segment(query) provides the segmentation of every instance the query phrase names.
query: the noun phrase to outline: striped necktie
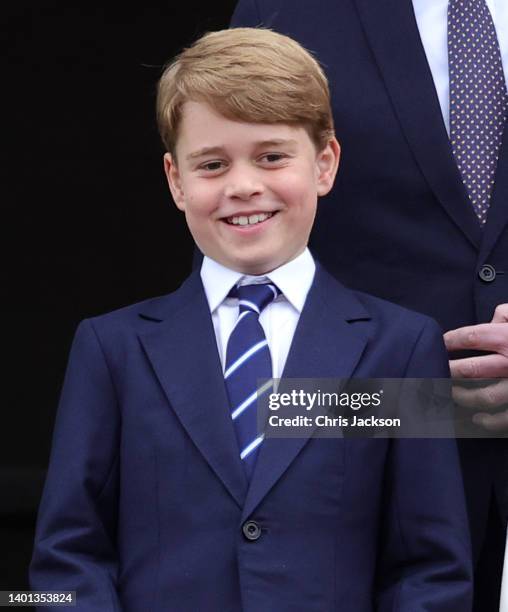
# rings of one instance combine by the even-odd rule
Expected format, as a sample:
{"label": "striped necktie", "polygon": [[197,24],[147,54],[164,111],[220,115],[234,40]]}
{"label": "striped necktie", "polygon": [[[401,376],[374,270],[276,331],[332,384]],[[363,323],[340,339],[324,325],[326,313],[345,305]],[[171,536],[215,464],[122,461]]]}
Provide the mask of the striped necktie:
{"label": "striped necktie", "polygon": [[448,48],[450,95],[450,138],[454,155],[475,212],[482,226],[486,222],[508,108],[508,97],[498,41],[491,15],[485,0],[448,0]]}
{"label": "striped necktie", "polygon": [[[259,321],[260,312],[279,295],[279,291],[275,285],[269,283],[244,285],[234,288],[228,296],[239,298],[239,313],[237,321],[228,341],[224,376],[231,407],[231,416],[235,427],[241,458],[250,479],[259,447],[265,435],[258,432],[257,419],[257,399],[259,394],[266,393],[272,386],[272,371],[271,356],[264,331]],[[265,379],[265,384],[258,390],[259,379]]]}

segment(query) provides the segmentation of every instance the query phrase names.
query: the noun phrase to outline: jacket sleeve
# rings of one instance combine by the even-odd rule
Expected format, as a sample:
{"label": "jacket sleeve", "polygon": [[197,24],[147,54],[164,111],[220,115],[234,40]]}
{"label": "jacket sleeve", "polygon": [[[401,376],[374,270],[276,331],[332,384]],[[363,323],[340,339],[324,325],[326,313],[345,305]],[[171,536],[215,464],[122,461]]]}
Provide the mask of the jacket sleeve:
{"label": "jacket sleeve", "polygon": [[116,520],[118,481],[117,459],[119,443],[120,417],[114,386],[101,345],[90,321],[85,320],[79,326],[73,342],[56,420],[49,469],[39,510],[34,549],[30,570],[30,583],[33,590],[76,590],[76,611],[112,612],[121,610],[116,592],[117,562],[114,537]]}
{"label": "jacket sleeve", "polygon": [[[469,612],[472,606],[472,567],[469,532],[463,486],[455,439],[405,439],[392,440],[386,467],[385,500],[381,528],[381,553],[378,573],[377,608],[378,612],[423,612],[431,609],[436,612]],[[448,361],[440,330],[434,321],[427,319],[416,343],[406,370],[406,378],[444,378],[449,376]]]}

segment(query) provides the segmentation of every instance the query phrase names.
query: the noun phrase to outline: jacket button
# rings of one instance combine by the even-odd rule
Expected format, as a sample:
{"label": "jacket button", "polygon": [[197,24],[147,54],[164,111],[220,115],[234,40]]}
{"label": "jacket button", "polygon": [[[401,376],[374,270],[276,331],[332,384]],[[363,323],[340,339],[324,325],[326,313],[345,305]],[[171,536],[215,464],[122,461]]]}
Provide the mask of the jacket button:
{"label": "jacket button", "polygon": [[496,276],[496,272],[495,268],[491,265],[487,264],[484,264],[480,269],[478,274],[480,279],[485,282],[491,282],[495,280]]}
{"label": "jacket button", "polygon": [[261,535],[261,529],[259,525],[254,521],[246,521],[242,527],[243,533],[246,539],[250,541],[254,541],[258,540]]}

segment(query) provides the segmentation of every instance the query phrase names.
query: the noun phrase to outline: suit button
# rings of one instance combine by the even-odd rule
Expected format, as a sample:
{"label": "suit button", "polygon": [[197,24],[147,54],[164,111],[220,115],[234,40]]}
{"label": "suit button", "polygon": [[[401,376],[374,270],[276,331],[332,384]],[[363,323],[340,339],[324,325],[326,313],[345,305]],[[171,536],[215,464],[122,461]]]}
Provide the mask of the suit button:
{"label": "suit button", "polygon": [[495,280],[496,276],[496,272],[495,268],[491,265],[487,264],[484,264],[480,269],[478,274],[480,279],[485,282],[491,282]]}
{"label": "suit button", "polygon": [[246,539],[250,541],[254,541],[258,540],[261,535],[261,529],[259,525],[254,521],[246,521],[242,527],[243,533]]}

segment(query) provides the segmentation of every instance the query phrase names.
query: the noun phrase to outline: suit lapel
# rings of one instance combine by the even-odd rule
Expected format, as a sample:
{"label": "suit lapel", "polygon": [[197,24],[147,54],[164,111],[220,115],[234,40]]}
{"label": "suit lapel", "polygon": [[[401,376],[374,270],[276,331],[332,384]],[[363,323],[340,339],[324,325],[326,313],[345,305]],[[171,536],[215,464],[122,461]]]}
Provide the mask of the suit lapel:
{"label": "suit lapel", "polygon": [[[496,242],[505,228],[508,220],[508,122],[505,127],[495,179],[495,184],[486,224],[484,230],[485,234],[480,257],[481,262],[486,262],[490,252],[494,247]],[[503,272],[508,273],[508,269]]]}
{"label": "suit lapel", "polygon": [[[283,374],[283,378],[346,378],[351,376],[364,350],[366,340],[351,328],[350,321],[371,318],[352,293],[343,287],[318,266],[313,284],[309,293],[296,330]],[[313,431],[310,427],[305,437],[292,439],[266,439],[261,446],[243,512],[243,521],[248,517],[290,465],[311,437]]]}
{"label": "suit lapel", "polygon": [[[245,472],[239,456],[238,446],[229,412],[229,404],[216,344],[211,317],[199,274],[195,273],[172,297],[171,307],[162,316],[165,320],[158,324],[155,330],[139,336],[142,344],[166,395],[172,407],[188,434],[216,474],[239,505],[243,507],[247,486]],[[153,313],[145,312],[144,317],[156,318]]]}
{"label": "suit lapel", "polygon": [[354,0],[366,34],[399,121],[419,166],[430,187],[451,218],[474,246],[479,249],[482,238],[482,231],[464,188],[449,142],[432,76],[420,38],[418,29],[410,0],[386,0],[380,3],[369,0]]}

